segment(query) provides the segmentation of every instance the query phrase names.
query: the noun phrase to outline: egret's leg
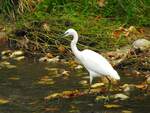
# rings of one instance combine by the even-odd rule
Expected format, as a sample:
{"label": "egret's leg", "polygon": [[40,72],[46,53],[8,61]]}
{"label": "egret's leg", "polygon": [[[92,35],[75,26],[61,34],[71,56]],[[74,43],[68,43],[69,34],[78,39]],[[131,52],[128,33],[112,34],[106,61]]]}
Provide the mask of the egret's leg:
{"label": "egret's leg", "polygon": [[109,100],[110,98],[110,92],[111,84],[111,80],[106,76],[107,79],[109,83],[108,84],[108,95],[106,100],[105,101],[106,104]]}
{"label": "egret's leg", "polygon": [[108,84],[108,93],[110,91],[111,85],[111,80],[106,76],[107,79],[109,83]]}
{"label": "egret's leg", "polygon": [[90,74],[90,80],[88,93],[90,93],[92,81],[93,79],[93,78]]}

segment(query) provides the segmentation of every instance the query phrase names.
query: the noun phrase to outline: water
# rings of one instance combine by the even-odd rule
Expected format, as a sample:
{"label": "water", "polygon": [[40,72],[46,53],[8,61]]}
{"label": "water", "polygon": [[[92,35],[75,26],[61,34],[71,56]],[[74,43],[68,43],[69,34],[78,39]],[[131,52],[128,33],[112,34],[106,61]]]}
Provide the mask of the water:
{"label": "water", "polygon": [[[88,73],[84,73],[87,71],[75,71],[70,69],[65,65],[61,63],[55,64],[51,64],[41,63],[30,61],[23,61],[17,62],[11,61],[11,63],[17,66],[17,68],[11,69],[4,68],[0,69],[0,98],[4,98],[8,100],[9,100],[9,102],[5,104],[1,104],[0,107],[0,113],[11,113],[9,112],[16,113],[149,113],[150,111],[150,98],[149,96],[141,97],[143,99],[136,99],[138,100],[131,99],[128,101],[120,101],[119,103],[123,107],[111,109],[105,108],[101,102],[96,102],[95,99],[97,95],[92,95],[80,96],[75,98],[65,99],[59,99],[45,100],[44,98],[50,94],[64,91],[65,90],[73,90],[78,89],[82,90],[88,87],[84,87],[78,82],[83,79],[87,80],[89,79],[84,78],[84,76],[88,76]],[[50,79],[52,83],[48,84],[43,84],[39,81],[44,77]],[[63,75],[61,74],[63,70],[67,70],[71,72],[67,77],[67,75]],[[52,69],[53,69],[53,71],[49,71],[45,68]]]}

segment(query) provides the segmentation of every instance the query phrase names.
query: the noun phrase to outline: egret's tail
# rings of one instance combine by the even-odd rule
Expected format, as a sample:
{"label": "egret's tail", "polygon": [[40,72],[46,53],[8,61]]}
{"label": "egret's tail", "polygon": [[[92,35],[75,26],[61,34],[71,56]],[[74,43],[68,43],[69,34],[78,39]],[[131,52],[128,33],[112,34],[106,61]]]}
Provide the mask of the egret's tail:
{"label": "egret's tail", "polygon": [[116,72],[118,71],[113,70],[110,75],[111,77],[117,80],[120,80],[120,77],[118,73]]}

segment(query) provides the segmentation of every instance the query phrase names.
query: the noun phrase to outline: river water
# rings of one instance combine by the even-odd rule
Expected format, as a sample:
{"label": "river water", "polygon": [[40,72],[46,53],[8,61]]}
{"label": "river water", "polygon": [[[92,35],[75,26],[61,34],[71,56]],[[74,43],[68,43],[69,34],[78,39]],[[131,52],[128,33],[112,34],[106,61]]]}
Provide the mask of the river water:
{"label": "river water", "polygon": [[[31,60],[17,61],[18,62],[9,60],[9,62],[17,67],[15,68],[10,69],[3,67],[0,70],[0,98],[4,98],[8,100],[9,100],[9,102],[5,104],[0,104],[0,113],[56,113],[150,113],[150,96],[145,96],[140,99],[135,100],[131,98],[131,99],[124,101],[119,101],[119,103],[122,107],[110,109],[103,106],[104,102],[96,102],[95,99],[97,95],[91,95],[81,96],[74,98],[64,99],[60,98],[56,99],[48,100],[43,99],[50,94],[64,91],[65,90],[72,90],[88,88],[79,84],[79,81],[83,80],[87,80],[89,79],[84,77],[89,75],[88,74],[84,69],[80,71],[73,70],[68,67],[62,63],[51,64],[35,62]],[[65,70],[70,71],[70,75],[64,75],[60,74]],[[40,81],[45,80],[41,78],[45,78],[49,79],[49,83],[44,83]]]}

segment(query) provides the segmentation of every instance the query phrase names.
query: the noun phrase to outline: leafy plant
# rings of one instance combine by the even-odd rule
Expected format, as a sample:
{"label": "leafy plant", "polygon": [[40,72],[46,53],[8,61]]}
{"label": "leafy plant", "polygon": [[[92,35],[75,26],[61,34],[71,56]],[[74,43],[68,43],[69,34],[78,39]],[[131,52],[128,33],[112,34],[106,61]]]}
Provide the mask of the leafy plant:
{"label": "leafy plant", "polygon": [[103,9],[102,7],[102,12],[104,16],[108,17],[112,17],[119,18],[125,20],[125,23],[129,23],[136,24],[134,23],[141,24],[149,24],[149,21],[148,23],[150,16],[149,11],[150,9],[149,4],[150,6],[150,2],[146,0],[107,0],[107,3],[105,7]]}

